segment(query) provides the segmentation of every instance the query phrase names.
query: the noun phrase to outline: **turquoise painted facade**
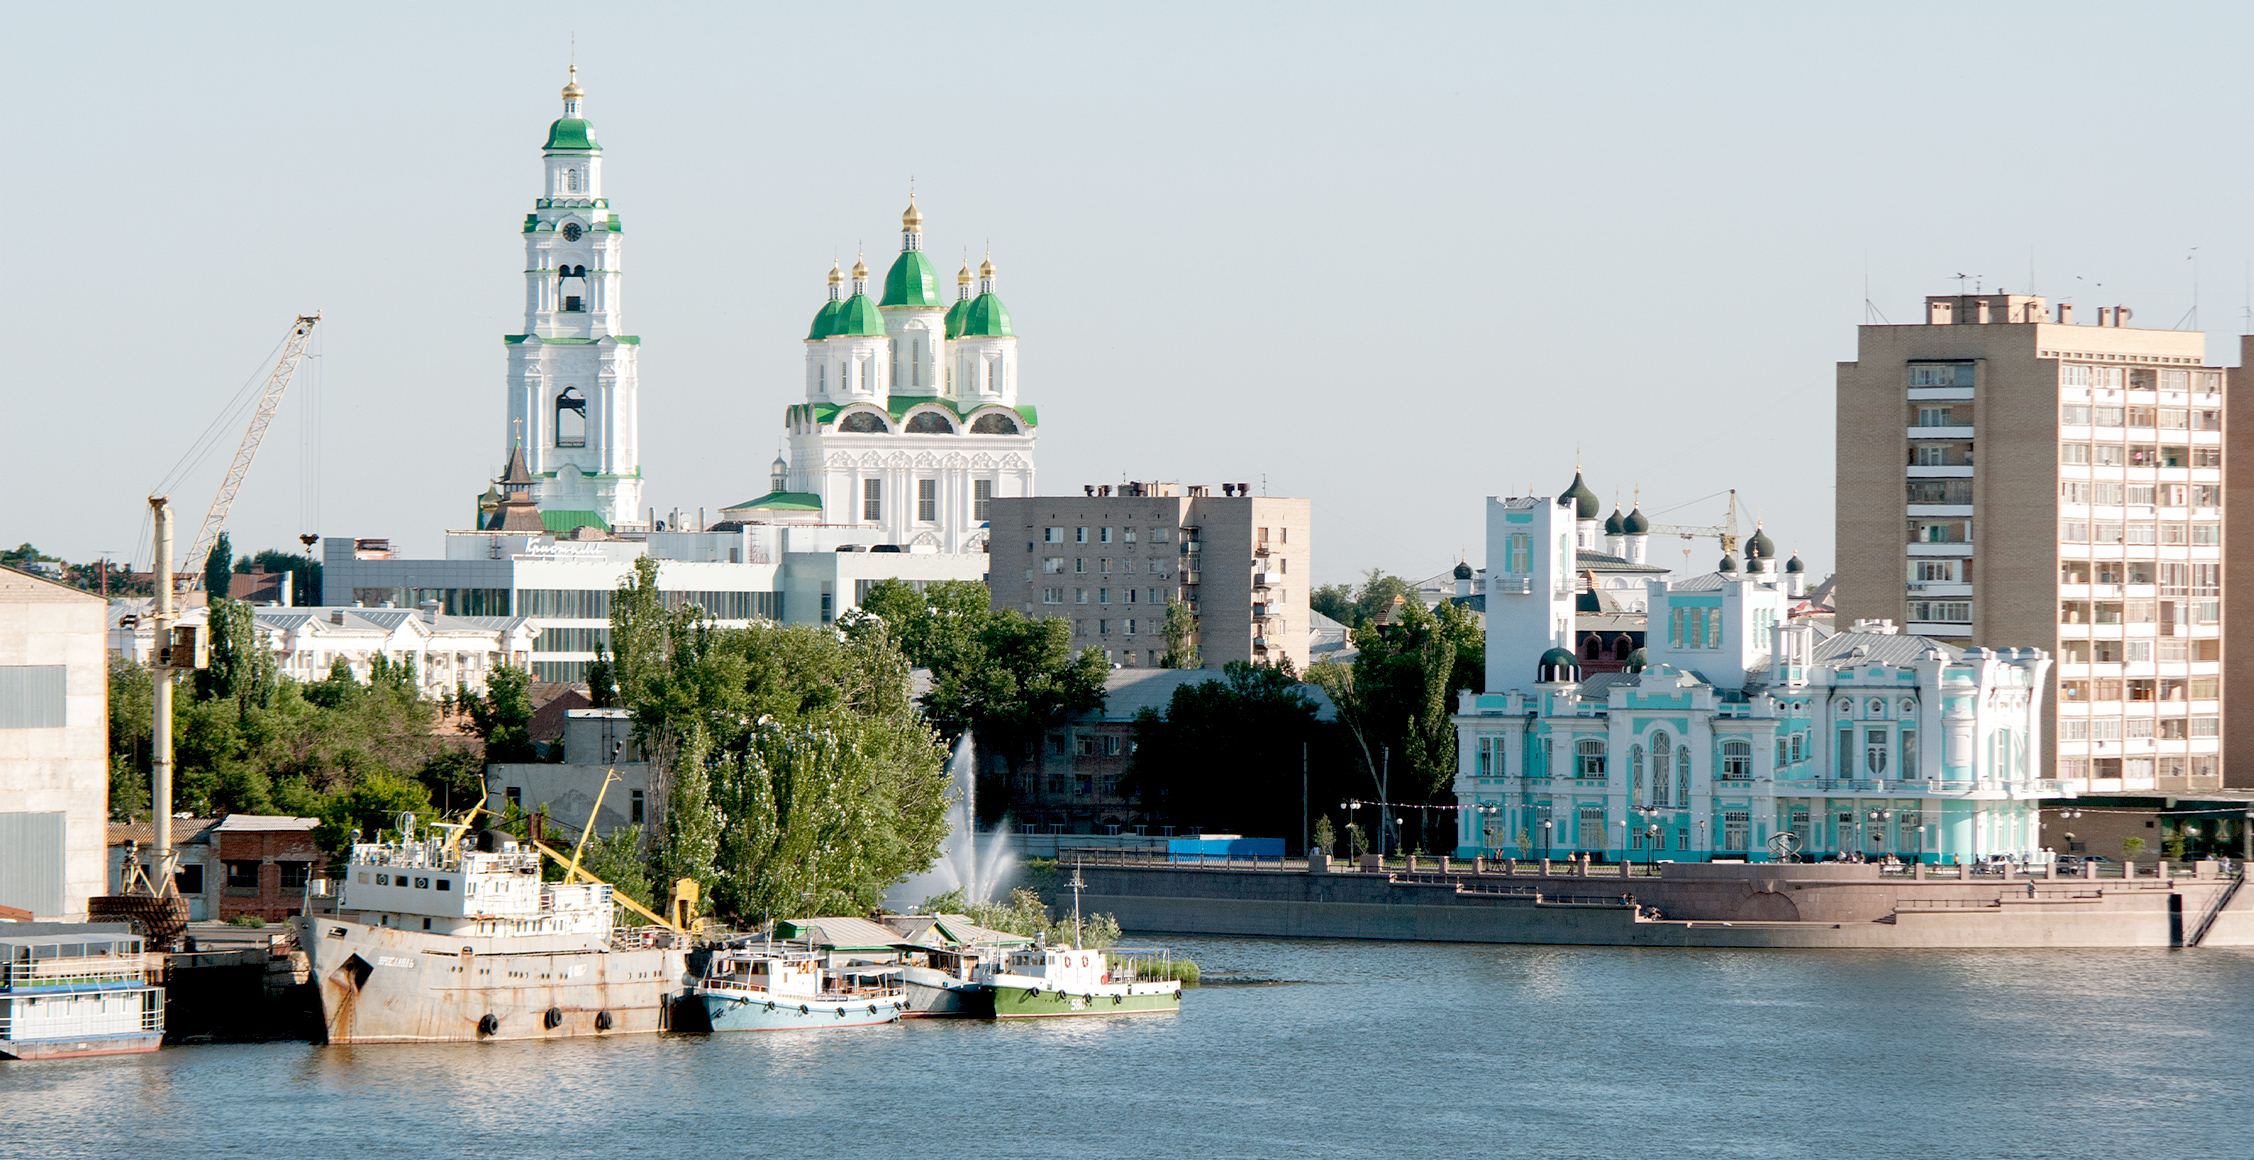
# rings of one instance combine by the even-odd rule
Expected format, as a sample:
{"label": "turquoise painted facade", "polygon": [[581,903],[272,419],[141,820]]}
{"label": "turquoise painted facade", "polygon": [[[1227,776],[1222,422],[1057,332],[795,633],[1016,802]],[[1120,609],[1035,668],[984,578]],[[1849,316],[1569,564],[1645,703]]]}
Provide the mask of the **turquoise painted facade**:
{"label": "turquoise painted facade", "polygon": [[[1790,618],[1792,599],[1779,574],[1737,569],[1734,558],[1715,574],[1650,584],[1646,661],[1633,671],[1588,676],[1539,649],[1527,651],[1527,632],[1494,623],[1511,602],[1489,600],[1488,694],[1462,693],[1458,712],[1458,856],[1561,858],[1583,853],[1607,861],[1830,858],[1848,854],[1956,864],[1997,856],[2039,860],[2041,802],[2065,795],[2058,782],[2042,780],[2040,699],[2052,659],[2039,649],[1962,649],[1870,621],[1842,633]],[[1515,641],[1519,656],[1493,655]]]}

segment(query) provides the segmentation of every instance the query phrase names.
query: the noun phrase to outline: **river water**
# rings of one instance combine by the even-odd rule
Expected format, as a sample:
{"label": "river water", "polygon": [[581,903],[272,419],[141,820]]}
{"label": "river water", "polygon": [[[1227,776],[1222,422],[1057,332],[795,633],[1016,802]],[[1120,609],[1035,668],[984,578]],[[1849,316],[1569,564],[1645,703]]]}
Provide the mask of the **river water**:
{"label": "river water", "polygon": [[244,1156],[272,1160],[460,1156],[616,1156],[1073,1157],[1866,1157],[2254,1156],[2254,954],[2233,951],[1843,952],[1513,947],[1175,938],[1210,974],[1280,981],[1194,989],[1179,1014],[994,1024],[930,1020],[859,1031],[630,1037],[604,1041],[336,1048],[296,1043],[184,1047],[123,1059],[0,1064],[0,1156]]}

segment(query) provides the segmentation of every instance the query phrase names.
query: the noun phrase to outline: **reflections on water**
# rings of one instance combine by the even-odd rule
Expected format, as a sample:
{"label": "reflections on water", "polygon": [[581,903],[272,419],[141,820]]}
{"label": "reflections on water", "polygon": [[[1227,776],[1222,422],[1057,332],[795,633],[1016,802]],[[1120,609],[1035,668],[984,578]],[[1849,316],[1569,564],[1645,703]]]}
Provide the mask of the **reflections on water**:
{"label": "reflections on water", "polygon": [[1272,983],[1195,989],[1178,1014],[995,1023],[927,1020],[858,1030],[417,1047],[273,1045],[170,1048],[153,1056],[0,1065],[0,1140],[33,1142],[42,1157],[239,1154],[284,1157],[731,1155],[782,1145],[854,1156],[932,1156],[935,1140],[1001,1157],[1064,1151],[1083,1156],[1745,1156],[1870,1155],[2087,1156],[2162,1148],[2168,1157],[2243,1156],[2242,1116],[2254,1093],[2254,954],[2234,951],[1956,952],[1713,951],[1172,939],[1213,975]]}

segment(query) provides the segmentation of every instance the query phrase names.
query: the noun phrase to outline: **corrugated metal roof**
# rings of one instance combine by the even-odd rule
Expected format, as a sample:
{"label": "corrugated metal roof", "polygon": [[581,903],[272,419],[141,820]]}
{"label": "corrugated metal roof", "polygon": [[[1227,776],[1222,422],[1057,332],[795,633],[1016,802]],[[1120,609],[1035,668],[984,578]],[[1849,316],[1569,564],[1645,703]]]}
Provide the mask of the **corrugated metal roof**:
{"label": "corrugated metal roof", "polygon": [[301,831],[312,829],[322,823],[320,818],[271,815],[256,815],[234,814],[223,818],[213,829],[224,832],[256,832]]}
{"label": "corrugated metal roof", "polygon": [[802,919],[778,921],[775,935],[779,939],[802,939],[809,928],[813,928],[816,945],[834,949],[859,950],[892,948],[906,941],[897,933],[865,919],[842,916],[827,916]]}
{"label": "corrugated metal roof", "polygon": [[992,930],[975,925],[967,916],[955,914],[935,915],[935,927],[955,945],[980,944],[1028,945],[1034,941],[1029,937]]}
{"label": "corrugated metal roof", "polygon": [[1963,650],[1938,640],[1917,635],[1858,632],[1840,632],[1817,643],[1812,651],[1813,659],[1819,662],[1834,662],[1849,660],[1857,647],[1866,650],[1865,662],[1893,666],[1908,665],[1924,658],[1928,650],[1939,650],[1945,660],[1961,660]]}

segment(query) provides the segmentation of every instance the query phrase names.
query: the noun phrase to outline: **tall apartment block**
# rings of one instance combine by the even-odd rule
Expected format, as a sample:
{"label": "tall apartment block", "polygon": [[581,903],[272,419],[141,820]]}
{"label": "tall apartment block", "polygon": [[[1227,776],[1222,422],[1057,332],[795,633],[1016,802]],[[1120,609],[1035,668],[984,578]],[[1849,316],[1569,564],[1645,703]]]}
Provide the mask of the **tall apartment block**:
{"label": "tall apartment block", "polygon": [[2225,368],[2206,365],[2202,332],[2132,328],[2127,307],[2099,307],[2095,325],[2075,325],[2072,305],[2002,293],[1927,297],[1922,324],[1861,326],[1857,361],[1839,364],[1837,383],[1837,621],[1890,618],[1914,633],[1972,646],[2045,648],[2057,656],[2046,708],[2045,774],[2080,792],[2197,791],[2223,785]]}
{"label": "tall apartment block", "polygon": [[994,607],[1071,620],[1073,647],[1099,647],[1117,667],[1156,667],[1167,648],[1163,632],[1168,600],[1184,600],[1198,619],[1196,638],[1204,667],[1217,668],[1234,659],[1274,664],[1287,657],[1302,671],[1309,662],[1310,595],[1312,587],[1310,503],[1304,498],[1252,497],[1241,483],[1211,486],[1164,483],[1088,486],[1082,496],[994,497],[989,508],[989,581]]}

